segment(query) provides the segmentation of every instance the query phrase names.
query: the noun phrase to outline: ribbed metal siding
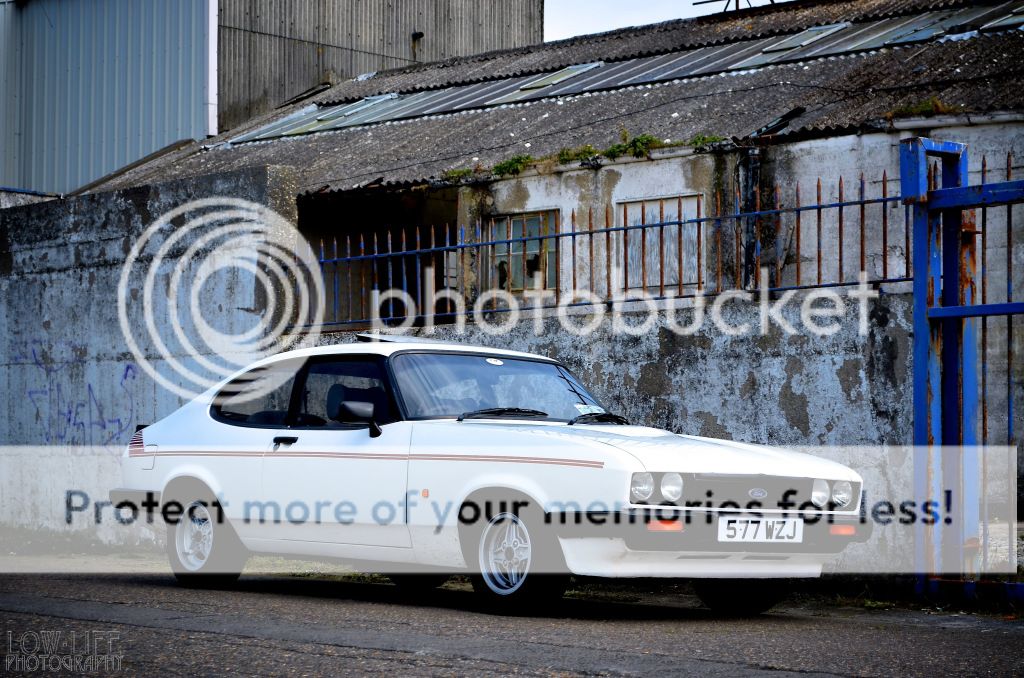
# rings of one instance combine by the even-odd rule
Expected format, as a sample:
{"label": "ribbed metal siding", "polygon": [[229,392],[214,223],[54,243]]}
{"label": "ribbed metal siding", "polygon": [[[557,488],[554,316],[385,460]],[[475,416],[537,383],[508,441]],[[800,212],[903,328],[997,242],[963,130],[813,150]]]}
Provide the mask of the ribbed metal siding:
{"label": "ribbed metal siding", "polygon": [[20,100],[19,56],[18,11],[13,2],[0,2],[0,91],[4,92],[0,100],[0,186],[23,188],[17,171],[20,154],[18,139]]}
{"label": "ribbed metal siding", "polygon": [[[220,0],[219,120],[220,130],[228,129],[287,100],[328,79],[330,73],[342,80],[359,74],[452,57],[542,42],[543,0],[309,0],[305,2],[263,2],[259,0]],[[421,30],[425,36],[414,46],[410,35]]]}
{"label": "ribbed metal siding", "polygon": [[[209,27],[208,2],[217,0],[180,0],[173,2],[137,2],[133,0],[36,0],[13,12],[21,47],[12,50],[5,42],[2,52],[19,52],[21,79],[17,114],[21,116],[18,165],[11,178],[18,187],[57,192],[68,192],[182,138],[203,138],[207,132],[205,109]],[[12,7],[4,6],[4,15],[12,15]]]}

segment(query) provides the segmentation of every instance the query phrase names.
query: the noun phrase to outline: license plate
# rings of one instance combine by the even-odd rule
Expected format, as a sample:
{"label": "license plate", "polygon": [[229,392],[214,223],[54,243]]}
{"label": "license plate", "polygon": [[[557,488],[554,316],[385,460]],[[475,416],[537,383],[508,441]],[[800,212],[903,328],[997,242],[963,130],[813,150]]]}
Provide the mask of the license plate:
{"label": "license plate", "polygon": [[720,517],[718,523],[718,542],[776,543],[801,543],[803,535],[803,520],[798,518],[781,519],[759,518],[732,518]]}

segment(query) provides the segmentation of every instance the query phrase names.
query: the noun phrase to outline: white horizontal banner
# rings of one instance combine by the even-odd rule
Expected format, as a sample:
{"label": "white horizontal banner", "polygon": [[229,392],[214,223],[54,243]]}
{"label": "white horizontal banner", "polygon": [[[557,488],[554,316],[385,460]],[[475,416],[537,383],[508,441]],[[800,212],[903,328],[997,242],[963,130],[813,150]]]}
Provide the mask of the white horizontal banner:
{"label": "white horizontal banner", "polygon": [[[873,574],[1012,574],[1017,572],[1017,454],[1014,448],[813,447],[787,449],[840,464],[853,472],[843,479],[799,474],[789,455],[777,474],[706,472],[708,449],[677,452],[643,468],[630,454],[608,455],[600,462],[574,457],[548,458],[539,450],[436,453],[351,454],[340,449],[282,459],[269,448],[246,453],[224,449],[154,451],[130,488],[122,484],[121,465],[147,453],[110,447],[0,447],[0,571],[133,573],[197,567],[203,572],[308,572],[310,560],[360,571],[452,573],[492,568],[522,568],[609,577],[808,577],[826,573]],[[631,482],[656,486],[646,504],[631,497]],[[354,476],[359,490],[346,493]]]}

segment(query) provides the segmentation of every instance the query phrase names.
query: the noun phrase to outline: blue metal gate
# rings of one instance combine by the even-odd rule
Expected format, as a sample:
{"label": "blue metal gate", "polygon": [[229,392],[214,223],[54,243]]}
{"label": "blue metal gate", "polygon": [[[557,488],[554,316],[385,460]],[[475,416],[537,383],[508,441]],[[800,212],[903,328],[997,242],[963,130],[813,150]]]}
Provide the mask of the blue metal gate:
{"label": "blue metal gate", "polygon": [[[984,164],[981,185],[968,185],[968,151],[964,144],[914,138],[903,140],[901,147],[901,196],[912,212],[914,290],[913,399],[914,405],[915,489],[919,496],[935,496],[945,488],[957,489],[963,511],[956,543],[942,545],[939,531],[919,526],[917,545],[918,571],[971,576],[968,564],[987,519],[978,510],[981,489],[976,445],[997,441],[988,441],[988,366],[986,360],[988,320],[996,315],[1007,317],[1006,444],[1014,447],[1013,316],[1024,313],[1024,302],[1014,301],[1012,204],[1024,203],[1024,181],[1011,181],[1011,162],[1007,162],[1007,181],[987,184]],[[989,304],[987,297],[986,237],[988,228],[987,209],[1005,205],[1006,300]],[[939,454],[938,446],[957,447],[960,454]],[[981,230],[975,227],[975,209],[982,210]],[[978,256],[981,252],[980,277]]]}

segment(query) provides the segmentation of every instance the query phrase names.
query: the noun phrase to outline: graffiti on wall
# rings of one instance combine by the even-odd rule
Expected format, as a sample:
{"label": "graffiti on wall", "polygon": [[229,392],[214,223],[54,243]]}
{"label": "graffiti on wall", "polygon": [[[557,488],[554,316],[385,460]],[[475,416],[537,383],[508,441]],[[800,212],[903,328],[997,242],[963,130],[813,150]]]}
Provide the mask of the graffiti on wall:
{"label": "graffiti on wall", "polygon": [[38,438],[36,442],[52,445],[94,446],[127,443],[136,421],[134,387],[138,377],[137,367],[132,362],[117,362],[98,379],[88,377],[89,353],[86,346],[64,341],[57,342],[38,338],[14,343],[11,362],[25,368],[23,395],[33,408]]}

